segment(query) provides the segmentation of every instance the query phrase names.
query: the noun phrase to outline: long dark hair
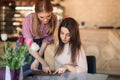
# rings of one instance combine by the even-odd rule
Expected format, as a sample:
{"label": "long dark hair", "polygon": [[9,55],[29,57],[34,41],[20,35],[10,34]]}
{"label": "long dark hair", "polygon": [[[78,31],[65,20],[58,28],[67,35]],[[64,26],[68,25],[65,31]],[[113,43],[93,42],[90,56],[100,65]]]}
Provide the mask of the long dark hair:
{"label": "long dark hair", "polygon": [[60,24],[60,25],[58,29],[58,34],[59,44],[57,48],[56,47],[56,52],[55,56],[58,55],[60,55],[62,52],[64,47],[64,43],[62,41],[60,37],[61,27],[64,27],[68,29],[70,33],[70,40],[69,44],[71,47],[71,59],[72,63],[76,64],[74,63],[76,63],[76,58],[79,53],[79,51],[81,47],[81,43],[79,31],[79,26],[77,22],[72,18],[65,18]]}
{"label": "long dark hair", "polygon": [[[41,35],[39,31],[39,27],[38,27],[41,23],[41,21],[39,19],[37,14],[41,12],[51,12],[52,14],[53,8],[52,4],[50,0],[37,0],[35,6],[35,15],[33,17],[33,30],[36,36],[41,37]],[[49,35],[53,33],[55,29],[55,23],[54,19],[55,21],[55,16],[53,16],[53,13],[51,17],[51,18],[48,24],[48,33]]]}

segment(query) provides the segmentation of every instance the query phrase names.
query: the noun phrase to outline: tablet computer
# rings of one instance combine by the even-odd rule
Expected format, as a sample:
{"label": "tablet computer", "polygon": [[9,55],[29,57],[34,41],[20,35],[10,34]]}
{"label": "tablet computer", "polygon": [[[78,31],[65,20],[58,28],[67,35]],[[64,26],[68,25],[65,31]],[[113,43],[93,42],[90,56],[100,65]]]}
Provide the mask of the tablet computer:
{"label": "tablet computer", "polygon": [[34,71],[34,70],[27,76],[60,76],[62,74],[53,74],[54,71],[50,71],[53,73],[49,74],[51,73],[47,73],[41,70],[38,70]]}

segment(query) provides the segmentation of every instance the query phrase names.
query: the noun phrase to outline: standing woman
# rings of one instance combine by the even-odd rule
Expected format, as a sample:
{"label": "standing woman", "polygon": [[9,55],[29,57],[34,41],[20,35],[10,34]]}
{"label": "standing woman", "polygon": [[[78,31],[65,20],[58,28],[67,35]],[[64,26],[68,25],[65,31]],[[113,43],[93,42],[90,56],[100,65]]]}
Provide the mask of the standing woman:
{"label": "standing woman", "polygon": [[65,18],[60,24],[58,31],[58,37],[59,41],[57,45],[55,57],[55,68],[56,70],[54,74],[58,73],[61,74],[59,73],[63,73],[67,70],[71,72],[75,72],[78,73],[83,72],[87,72],[87,63],[85,53],[83,47],[81,43],[79,32],[79,26],[77,22],[72,18]]}
{"label": "standing woman", "polygon": [[[31,54],[27,55],[26,60],[28,57],[29,56],[33,56],[33,59],[30,64],[28,64],[24,66],[23,67],[23,74],[26,71],[31,69],[34,70],[42,69],[43,71],[49,73],[47,72],[51,72],[49,67],[47,63],[44,61],[43,57],[42,57],[47,46],[49,44],[53,41],[53,35],[55,28],[57,24],[57,17],[52,13],[53,9],[53,7],[50,1],[51,0],[37,0],[36,4],[35,5],[35,13],[32,13],[27,16],[24,20],[22,30],[23,36],[25,39],[25,41],[28,47],[30,53]],[[35,44],[33,47],[33,43],[37,43],[36,47],[38,45],[40,46],[39,50],[34,50]],[[31,47],[32,45],[32,49]]]}

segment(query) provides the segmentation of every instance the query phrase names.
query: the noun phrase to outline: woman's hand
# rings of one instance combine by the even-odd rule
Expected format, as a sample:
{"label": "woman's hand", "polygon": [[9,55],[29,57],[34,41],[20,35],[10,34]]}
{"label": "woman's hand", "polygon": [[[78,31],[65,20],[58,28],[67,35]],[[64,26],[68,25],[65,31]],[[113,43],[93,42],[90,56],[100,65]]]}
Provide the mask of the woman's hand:
{"label": "woman's hand", "polygon": [[67,65],[64,65],[62,66],[56,70],[53,74],[58,74],[56,73],[60,74],[64,73],[67,69]]}
{"label": "woman's hand", "polygon": [[31,65],[31,69],[34,70],[38,70],[39,62],[36,58]]}
{"label": "woman's hand", "polygon": [[48,65],[47,64],[43,64],[45,65],[42,65],[42,70],[47,73],[50,73],[51,75],[51,71]]}

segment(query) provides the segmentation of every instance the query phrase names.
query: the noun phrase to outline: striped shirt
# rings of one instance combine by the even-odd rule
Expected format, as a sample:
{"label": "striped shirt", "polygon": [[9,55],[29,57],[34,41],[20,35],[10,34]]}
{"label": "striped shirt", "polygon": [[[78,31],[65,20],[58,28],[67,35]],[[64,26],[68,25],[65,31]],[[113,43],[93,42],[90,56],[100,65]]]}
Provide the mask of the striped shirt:
{"label": "striped shirt", "polygon": [[[33,32],[32,27],[32,25],[33,17],[35,13],[33,13],[29,14],[29,15],[25,17],[24,22],[23,20],[22,33],[23,35],[26,40],[32,40],[33,42],[33,39],[38,39]],[[40,27],[41,26],[39,29],[40,32],[42,36],[43,40],[43,42],[47,42],[45,43],[50,44],[52,42],[53,38],[53,33],[52,35],[48,35],[47,33],[48,29],[46,24],[41,23]],[[55,15],[55,21],[54,19],[55,22],[55,26],[57,23],[57,18]]]}

